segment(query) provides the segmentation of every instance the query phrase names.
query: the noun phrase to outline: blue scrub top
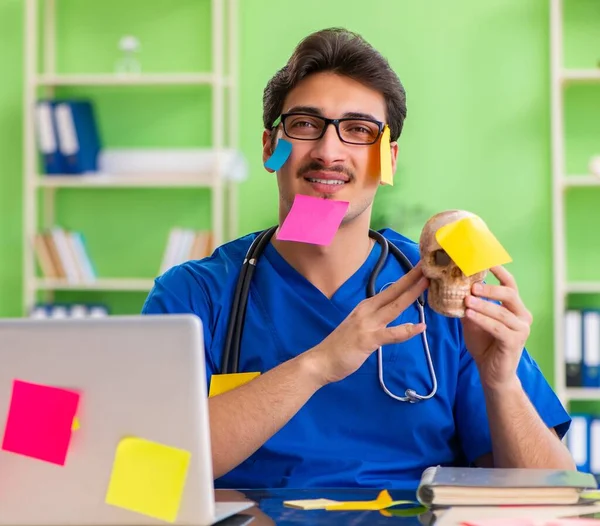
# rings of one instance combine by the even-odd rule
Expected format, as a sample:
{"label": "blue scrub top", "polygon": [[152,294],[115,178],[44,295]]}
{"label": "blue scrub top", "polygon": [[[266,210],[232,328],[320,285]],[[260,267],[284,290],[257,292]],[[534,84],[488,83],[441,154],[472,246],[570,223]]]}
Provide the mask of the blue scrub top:
{"label": "blue scrub top", "polygon": [[[475,363],[464,347],[460,321],[437,314],[427,306],[425,310],[428,340],[438,379],[438,392],[432,399],[415,404],[399,402],[386,395],[379,384],[376,351],[358,371],[341,381],[322,387],[284,427],[242,464],[215,481],[216,488],[333,487],[416,488],[424,468],[434,465],[469,465],[492,448],[482,388]],[[367,259],[357,272],[329,299],[300,274],[269,243],[257,266],[250,289],[240,356],[240,372],[265,372],[317,345],[337,327],[366,295],[367,281],[380,253],[380,246],[376,243]],[[254,233],[219,247],[210,257],[176,266],[157,278],[142,310],[145,314],[194,313],[202,319],[206,347],[207,381],[219,371],[233,294],[244,256],[255,237]],[[421,338],[417,336],[407,342],[383,347],[384,376],[388,389],[402,397],[408,387],[421,394],[430,393],[431,383]],[[531,401],[547,426],[554,427],[561,438],[570,426],[570,418],[530,355],[524,350],[518,369],[519,378]],[[395,281],[405,273],[398,261],[390,254],[376,282],[376,292]],[[387,228],[380,232],[415,264],[419,258],[418,245]],[[418,309],[413,304],[392,325],[418,321]]]}

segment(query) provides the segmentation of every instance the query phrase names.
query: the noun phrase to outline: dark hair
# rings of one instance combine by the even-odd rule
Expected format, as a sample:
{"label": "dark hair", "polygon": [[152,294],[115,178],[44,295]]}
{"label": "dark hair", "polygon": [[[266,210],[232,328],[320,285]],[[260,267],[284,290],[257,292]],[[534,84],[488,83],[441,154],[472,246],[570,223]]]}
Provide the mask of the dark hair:
{"label": "dark hair", "polygon": [[386,102],[387,119],[389,123],[391,141],[397,140],[401,133],[406,115],[406,96],[405,91],[398,77],[385,58],[358,34],[342,28],[329,28],[314,33],[303,39],[295,49],[287,64],[274,75],[265,88],[263,98],[263,121],[265,129],[271,129],[274,122],[281,113],[285,97],[301,80],[313,73],[328,71],[349,77],[383,94]]}

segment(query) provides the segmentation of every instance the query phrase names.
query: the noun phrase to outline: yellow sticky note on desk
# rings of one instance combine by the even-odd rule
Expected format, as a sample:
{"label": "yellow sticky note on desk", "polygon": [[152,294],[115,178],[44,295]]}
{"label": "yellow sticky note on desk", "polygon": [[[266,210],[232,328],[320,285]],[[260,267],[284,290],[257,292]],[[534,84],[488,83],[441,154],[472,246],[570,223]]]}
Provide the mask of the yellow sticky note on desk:
{"label": "yellow sticky note on desk", "polygon": [[481,218],[473,216],[460,219],[439,228],[436,233],[436,239],[440,245],[467,277],[497,265],[501,265],[513,261],[510,256],[491,232]]}
{"label": "yellow sticky note on desk", "polygon": [[191,454],[187,451],[136,437],[128,437],[121,440],[117,447],[110,481],[106,497],[106,503],[145,515],[170,522],[175,522],[179,510],[188,470]]}
{"label": "yellow sticky note on desk", "polygon": [[284,506],[297,509],[310,510],[324,509],[330,511],[378,510],[382,510],[389,507],[404,504],[418,505],[418,502],[405,500],[393,501],[388,491],[384,489],[378,496],[377,500],[369,501],[354,501],[342,502],[323,498],[317,499],[304,499],[300,500],[284,501]]}
{"label": "yellow sticky note on desk", "polygon": [[392,506],[394,502],[392,498],[387,490],[381,491],[376,500],[368,501],[350,501],[332,505],[326,506],[325,510],[332,511],[349,511],[372,510],[380,510]]}
{"label": "yellow sticky note on desk", "polygon": [[587,491],[580,493],[580,498],[585,499],[587,499],[600,500],[600,491],[598,490],[590,490],[592,491]]}
{"label": "yellow sticky note on desk", "polygon": [[336,504],[342,504],[338,501],[322,498],[318,499],[306,499],[286,501],[283,502],[284,506],[297,509],[309,510],[324,509],[328,506]]}
{"label": "yellow sticky note on desk", "polygon": [[209,397],[215,396],[234,389],[246,383],[259,376],[261,372],[248,372],[244,373],[220,374],[212,375],[209,392]]}
{"label": "yellow sticky note on desk", "polygon": [[393,180],[391,156],[390,137],[390,130],[387,124],[385,126],[380,141],[380,159],[381,181],[384,184],[393,185]]}

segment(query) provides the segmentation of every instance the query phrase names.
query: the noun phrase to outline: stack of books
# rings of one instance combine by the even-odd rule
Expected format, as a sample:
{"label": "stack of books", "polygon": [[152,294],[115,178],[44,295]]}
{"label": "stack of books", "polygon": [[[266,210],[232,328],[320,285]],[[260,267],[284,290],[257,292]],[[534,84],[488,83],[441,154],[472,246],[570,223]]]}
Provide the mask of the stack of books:
{"label": "stack of books", "polygon": [[82,234],[78,232],[68,231],[59,227],[54,227],[36,235],[34,239],[34,250],[43,278],[62,279],[74,284],[94,282],[97,277],[95,269],[88,254]]}
{"label": "stack of books", "polygon": [[166,246],[160,267],[159,274],[162,274],[171,268],[186,261],[201,259],[210,255],[213,249],[212,232],[203,230],[197,231],[176,227],[170,230]]}

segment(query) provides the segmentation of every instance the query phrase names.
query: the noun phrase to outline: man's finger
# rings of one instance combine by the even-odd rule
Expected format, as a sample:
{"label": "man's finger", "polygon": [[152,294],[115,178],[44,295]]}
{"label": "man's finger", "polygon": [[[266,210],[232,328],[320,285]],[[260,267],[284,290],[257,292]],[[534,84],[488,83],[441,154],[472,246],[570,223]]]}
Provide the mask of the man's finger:
{"label": "man's finger", "polygon": [[377,310],[397,298],[405,291],[418,282],[423,277],[423,273],[420,265],[416,266],[398,280],[388,287],[374,296],[369,301],[373,310]]}
{"label": "man's finger", "polygon": [[373,314],[376,318],[378,322],[386,325],[394,320],[405,310],[426,290],[429,285],[429,281],[424,277],[423,277],[407,289],[401,292],[400,295],[394,298],[387,304],[383,306]]}
{"label": "man's finger", "polygon": [[471,293],[475,297],[486,298],[492,300],[498,301],[516,315],[520,317],[526,318],[528,313],[526,308],[516,289],[505,285],[494,285],[479,283],[473,284]]}
{"label": "man's finger", "polygon": [[508,270],[502,266],[496,266],[489,269],[492,273],[498,280],[500,284],[518,291],[516,280]]}
{"label": "man's finger", "polygon": [[391,327],[387,327],[381,330],[381,334],[379,338],[380,343],[382,346],[397,343],[402,343],[423,332],[426,327],[425,323],[412,324],[412,322]]}
{"label": "man's finger", "polygon": [[522,327],[523,321],[516,316],[516,315],[503,305],[488,301],[482,298],[478,298],[474,296],[467,296],[465,299],[465,304],[468,308],[488,317],[498,321],[512,330],[519,331]]}

